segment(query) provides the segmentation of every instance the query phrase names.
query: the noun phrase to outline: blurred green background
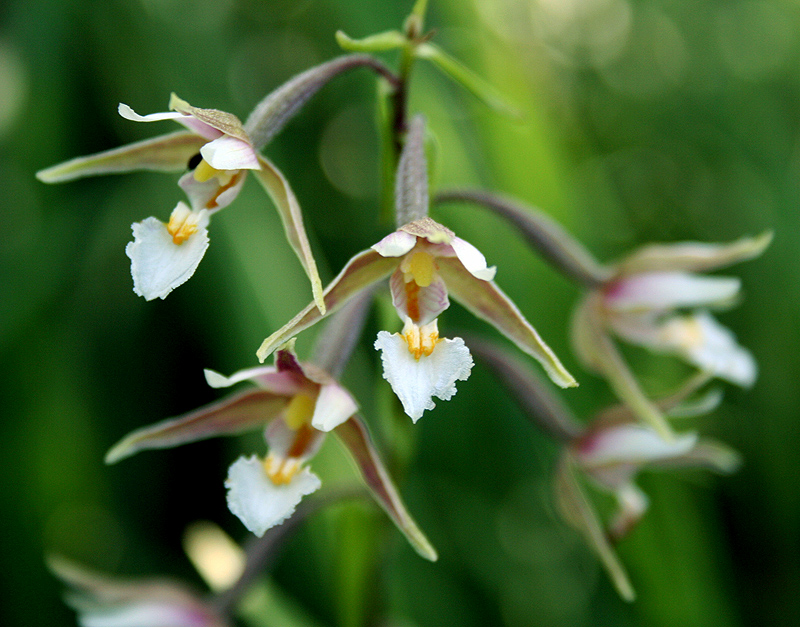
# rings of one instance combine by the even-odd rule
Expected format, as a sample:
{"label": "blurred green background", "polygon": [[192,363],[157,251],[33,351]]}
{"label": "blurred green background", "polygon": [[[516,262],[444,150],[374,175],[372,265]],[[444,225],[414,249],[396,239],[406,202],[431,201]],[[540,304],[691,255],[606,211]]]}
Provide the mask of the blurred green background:
{"label": "blurred green background", "polygon": [[[424,112],[438,141],[436,187],[483,186],[547,210],[606,261],[648,241],[724,241],[774,228],[776,239],[764,256],[731,271],[743,278],[745,300],[720,318],[758,358],[761,377],[752,391],[728,389],[721,409],[693,424],[739,449],[747,460],[739,474],[725,479],[698,472],[645,475],[640,483],[651,497],[651,510],[620,549],[640,598],[631,606],[619,600],[588,549],[554,512],[550,484],[557,448],[530,426],[480,363],[450,403],[441,403],[411,430],[404,422],[393,432],[376,421],[388,399],[371,343],[380,323],[375,315],[347,376],[384,451],[399,446],[408,463],[400,487],[410,509],[441,553],[438,564],[426,564],[369,506],[318,517],[291,541],[274,574],[275,585],[307,612],[309,624],[360,626],[368,615],[363,602],[401,626],[798,625],[800,486],[797,458],[800,359],[798,229],[800,195],[800,7],[795,1],[633,0],[431,0],[428,25],[436,29],[436,42],[487,78],[525,113],[521,121],[499,117],[421,61],[413,74],[411,110]],[[242,541],[245,529],[225,508],[223,477],[239,451],[259,451],[259,440],[211,441],[169,451],[146,452],[111,468],[102,465],[103,453],[127,431],[219,398],[202,380],[204,366],[226,373],[254,365],[258,343],[305,304],[311,292],[267,199],[251,180],[237,202],[212,220],[210,249],[193,279],[164,301],[147,303],[133,294],[125,250],[132,222],[153,215],[165,220],[180,197],[175,176],[145,173],[45,186],[33,178],[37,169],[172,129],[123,121],[115,111],[120,101],[143,113],[165,110],[170,90],[198,106],[229,110],[243,118],[263,95],[299,71],[339,54],[333,35],[337,27],[356,37],[400,26],[412,3],[350,0],[5,0],[0,10],[0,393],[2,401],[0,500],[3,514],[0,625],[74,625],[74,613],[61,603],[61,588],[44,567],[43,554],[55,551],[112,573],[178,575],[200,584],[180,549],[183,529],[197,519],[211,519]],[[361,69],[327,86],[267,149],[269,156],[285,171],[302,205],[325,281],[351,256],[391,229],[378,218],[379,178],[374,79]],[[583,419],[612,400],[604,383],[582,370],[570,354],[566,324],[579,291],[536,258],[512,229],[479,208],[448,206],[434,214],[498,265],[498,280],[578,378],[582,387],[562,395]],[[631,353],[649,390],[662,391],[686,372],[669,360]],[[442,329],[488,330],[455,306],[442,318]],[[337,459],[335,447],[319,464],[321,473]],[[360,555],[378,547],[375,570]]]}

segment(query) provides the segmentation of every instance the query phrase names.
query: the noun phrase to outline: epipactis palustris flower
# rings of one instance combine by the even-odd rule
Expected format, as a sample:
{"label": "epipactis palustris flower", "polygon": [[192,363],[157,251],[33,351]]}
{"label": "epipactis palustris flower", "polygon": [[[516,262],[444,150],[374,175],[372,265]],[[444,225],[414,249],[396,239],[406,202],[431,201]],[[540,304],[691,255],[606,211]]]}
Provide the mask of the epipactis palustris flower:
{"label": "epipactis palustris flower", "polygon": [[188,586],[180,582],[165,578],[133,579],[123,579],[91,571],[70,561],[57,557],[48,559],[48,565],[55,575],[71,588],[65,600],[78,614],[81,627],[227,627],[230,623]]}
{"label": "epipactis palustris flower", "polygon": [[[496,268],[487,266],[484,256],[473,246],[430,218],[424,217],[406,224],[367,250],[355,255],[325,290],[324,297],[328,313],[335,311],[360,291],[389,276],[393,303],[404,326],[401,333],[380,332],[374,346],[382,352],[384,375],[401,401],[406,413],[415,421],[428,409],[434,408],[432,397],[448,400],[455,392],[455,381],[467,379],[473,363],[469,351],[461,338],[449,339],[439,337],[437,316],[449,307],[449,293],[476,316],[487,321],[542,364],[553,381],[563,387],[576,386],[576,382],[514,304],[493,281]],[[287,324],[264,341],[257,356],[263,361],[275,348],[317,322],[323,317],[312,303]]]}
{"label": "epipactis palustris flower", "polygon": [[357,414],[358,406],[352,396],[328,374],[312,364],[298,362],[290,344],[276,351],[275,365],[242,370],[229,378],[209,370],[205,371],[207,382],[214,388],[227,387],[246,380],[256,385],[250,389],[180,417],[167,420],[131,433],[109,451],[105,461],[112,463],[145,449],[167,448],[219,435],[231,435],[263,427],[269,453],[264,459],[256,456],[241,457],[230,467],[226,484],[229,509],[258,537],[291,515],[302,498],[320,488],[320,479],[307,467],[307,463],[319,449],[327,433],[334,430],[354,458],[364,480],[378,504],[386,511],[421,556],[436,560],[435,551],[406,510],[373,445],[365,426]]}
{"label": "epipactis palustris flower", "polygon": [[588,367],[604,375],[621,398],[663,435],[669,434],[669,430],[662,416],[642,391],[611,339],[612,334],[628,342],[659,352],[676,355],[703,371],[744,387],[754,384],[757,371],[755,362],[749,351],[739,345],[731,332],[719,324],[708,310],[727,306],[734,302],[740,291],[741,281],[735,277],[702,276],[697,273],[722,267],[759,256],[771,241],[771,233],[754,238],[744,238],[729,244],[684,243],[646,246],[612,266],[612,276],[588,292],[576,311],[573,324],[573,337],[576,351]]}
{"label": "epipactis palustris flower", "polygon": [[190,203],[179,201],[166,224],[153,216],[132,225],[134,240],[127,245],[126,253],[130,259],[135,293],[149,300],[163,298],[193,275],[205,253],[209,243],[207,226],[212,215],[233,202],[241,189],[248,171],[253,171],[276,205],[289,240],[311,281],[315,298],[322,307],[321,284],[305,231],[299,205],[285,177],[270,161],[258,153],[240,120],[233,114],[213,109],[196,108],[172,93],[168,112],[140,115],[123,103],[118,108],[121,117],[138,122],[173,120],[186,127],[186,131],[168,134],[101,153],[75,159],[41,171],[37,175],[43,182],[60,182],[86,176],[139,170],[174,171],[190,168],[178,181]]}
{"label": "epipactis palustris flower", "polygon": [[[569,522],[582,532],[598,555],[620,594],[627,600],[633,600],[634,592],[624,568],[611,544],[624,537],[643,516],[649,505],[648,497],[634,482],[640,470],[700,467],[727,474],[735,471],[740,463],[739,454],[723,444],[707,438],[699,438],[695,432],[676,434],[667,441],[651,426],[639,423],[630,411],[615,408],[606,414],[601,414],[585,431],[566,446],[556,476],[556,490],[562,512]],[[594,486],[613,495],[617,502],[617,510],[608,525],[603,524],[586,494],[580,479],[581,475],[589,479]],[[717,396],[710,405],[704,401],[696,406],[703,414],[716,404],[722,396]],[[685,415],[698,413],[687,405]],[[678,413],[680,405],[671,409]],[[668,413],[670,408],[661,406]]]}

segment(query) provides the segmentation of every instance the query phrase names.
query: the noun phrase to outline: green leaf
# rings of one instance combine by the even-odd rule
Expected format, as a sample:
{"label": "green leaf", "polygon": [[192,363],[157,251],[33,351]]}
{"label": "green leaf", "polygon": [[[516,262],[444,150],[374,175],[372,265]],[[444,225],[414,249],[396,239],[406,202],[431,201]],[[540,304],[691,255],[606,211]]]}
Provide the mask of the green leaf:
{"label": "green leaf", "polygon": [[415,48],[415,55],[420,58],[429,60],[443,72],[470,92],[493,110],[513,118],[521,118],[522,114],[518,109],[507,102],[504,97],[499,94],[496,89],[460,62],[446,53],[437,46],[427,41]]}
{"label": "green leaf", "polygon": [[513,118],[522,118],[521,112],[515,107],[507,102],[504,97],[499,94],[496,89],[460,62],[430,42],[426,42],[415,47],[415,55],[420,58],[429,60],[443,72],[456,82],[460,84],[490,108],[498,112]]}

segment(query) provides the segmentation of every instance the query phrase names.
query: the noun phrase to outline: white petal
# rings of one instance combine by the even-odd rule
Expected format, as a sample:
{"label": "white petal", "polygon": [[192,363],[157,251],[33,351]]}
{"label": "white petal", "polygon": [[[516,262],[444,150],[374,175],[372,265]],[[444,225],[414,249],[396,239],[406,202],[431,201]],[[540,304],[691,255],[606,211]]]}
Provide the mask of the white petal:
{"label": "white petal", "polygon": [[180,178],[179,185],[188,196],[193,210],[208,209],[210,214],[230,204],[238,195],[246,179],[245,172],[238,172],[233,175],[235,179],[230,187],[221,191],[220,182],[217,177],[213,177],[207,181],[199,182],[194,178],[194,170],[186,173]]}
{"label": "white petal", "polygon": [[707,312],[702,311],[687,317],[677,317],[670,320],[664,325],[663,332],[665,341],[669,343],[688,361],[702,369],[728,381],[744,387],[749,387],[754,383],[757,375],[757,367],[754,359],[750,352],[738,344],[733,333],[722,325]]}
{"label": "white petal", "polygon": [[118,112],[122,117],[132,121],[143,122],[159,121],[173,119],[177,119],[185,117],[182,113],[176,112],[167,112],[155,113],[142,116],[143,115],[138,114],[129,106],[120,102],[118,108]]}
{"label": "white petal", "polygon": [[459,260],[472,275],[481,280],[490,281],[494,279],[496,272],[496,267],[487,267],[487,263],[483,254],[475,247],[461,238],[455,237],[450,244]]}
{"label": "white petal", "polygon": [[222,388],[231,386],[242,381],[254,379],[262,375],[276,373],[276,368],[273,366],[261,366],[252,368],[240,370],[228,377],[210,369],[204,369],[204,374],[208,385],[213,388]]}
{"label": "white petal", "polygon": [[384,257],[399,257],[404,255],[410,251],[415,245],[417,241],[417,237],[404,231],[395,231],[384,238],[376,244],[370,247]]}
{"label": "white petal", "polygon": [[615,283],[612,288],[605,292],[606,303],[618,310],[666,310],[678,307],[689,307],[719,303],[730,300],[738,294],[740,287],[739,278],[702,276],[681,272],[654,272],[634,275],[622,279]]}
{"label": "white petal", "polygon": [[314,428],[327,433],[351,417],[358,409],[358,405],[352,397],[344,388],[337,384],[322,385],[315,407],[311,423]]}
{"label": "white petal", "polygon": [[255,151],[249,143],[235,137],[225,135],[204,145],[200,151],[204,159],[214,168],[218,170],[261,169]]}
{"label": "white petal", "polygon": [[671,441],[664,440],[656,431],[649,427],[632,423],[604,429],[585,441],[579,448],[576,455],[582,466],[589,468],[611,464],[634,464],[639,465],[649,462],[679,457],[689,452],[697,443],[697,435],[693,433],[678,435]]}
{"label": "white petal", "polygon": [[442,278],[436,274],[428,287],[418,287],[418,291],[412,294],[411,308],[409,305],[409,294],[403,272],[398,268],[390,278],[390,286],[393,303],[400,319],[404,321],[408,318],[418,325],[422,326],[431,322],[450,306],[446,285]]}
{"label": "white petal", "polygon": [[208,236],[206,226],[208,222],[207,216],[203,216],[198,224],[197,230],[179,245],[175,244],[164,223],[152,217],[132,225],[134,240],[126,245],[126,254],[131,260],[131,271],[134,283],[134,292],[149,301],[158,298],[164,299],[173,289],[188,280],[195,271],[208,246]]}
{"label": "white petal", "polygon": [[383,376],[391,385],[393,390],[400,400],[406,413],[416,422],[425,411],[436,407],[431,397],[435,396],[442,400],[449,400],[456,392],[455,381],[466,380],[469,376],[473,363],[470,353],[461,338],[439,340],[430,356],[423,355],[418,361],[409,351],[406,342],[400,335],[381,331],[375,343],[375,348],[382,351]]}
{"label": "white petal", "polygon": [[283,522],[293,513],[303,496],[313,493],[322,485],[319,478],[306,468],[297,473],[288,484],[278,486],[273,483],[266,474],[261,460],[254,455],[249,458],[240,457],[231,467],[225,484],[228,489],[227,500],[229,508],[251,532],[260,537],[270,528]]}

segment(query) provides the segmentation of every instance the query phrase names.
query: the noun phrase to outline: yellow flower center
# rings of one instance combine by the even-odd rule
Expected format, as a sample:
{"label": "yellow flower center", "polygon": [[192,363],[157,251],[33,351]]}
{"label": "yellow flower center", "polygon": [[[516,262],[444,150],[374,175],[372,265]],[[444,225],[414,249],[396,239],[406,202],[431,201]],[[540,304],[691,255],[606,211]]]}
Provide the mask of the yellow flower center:
{"label": "yellow flower center", "polygon": [[406,256],[399,267],[404,274],[404,280],[407,283],[413,280],[419,287],[428,287],[432,283],[435,272],[435,259],[430,253],[423,251],[416,251]]}
{"label": "yellow flower center", "polygon": [[173,210],[167,225],[167,229],[173,240],[174,244],[179,245],[188,239],[198,229],[198,220],[199,216],[193,212],[185,205],[181,203]]}
{"label": "yellow flower center", "polygon": [[214,177],[223,173],[223,171],[215,169],[203,158],[194,171],[194,177],[198,182],[202,183],[207,181]]}
{"label": "yellow flower center", "polygon": [[430,356],[439,340],[438,325],[437,319],[421,327],[412,322],[407,322],[403,330],[402,335],[408,346],[409,351],[418,361],[423,355]]}

